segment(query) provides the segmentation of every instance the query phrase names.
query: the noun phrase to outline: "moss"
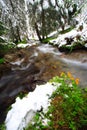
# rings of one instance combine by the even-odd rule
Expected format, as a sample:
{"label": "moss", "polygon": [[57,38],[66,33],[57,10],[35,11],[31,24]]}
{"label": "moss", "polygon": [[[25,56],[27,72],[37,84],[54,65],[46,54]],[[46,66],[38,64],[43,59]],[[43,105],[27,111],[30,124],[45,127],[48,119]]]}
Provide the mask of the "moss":
{"label": "moss", "polygon": [[52,40],[56,38],[57,38],[57,34],[54,34],[54,35],[46,38],[41,41],[44,43],[50,43],[50,40]]}
{"label": "moss", "polygon": [[59,32],[59,34],[64,34],[69,32],[73,29],[75,28],[73,26],[69,28]]}

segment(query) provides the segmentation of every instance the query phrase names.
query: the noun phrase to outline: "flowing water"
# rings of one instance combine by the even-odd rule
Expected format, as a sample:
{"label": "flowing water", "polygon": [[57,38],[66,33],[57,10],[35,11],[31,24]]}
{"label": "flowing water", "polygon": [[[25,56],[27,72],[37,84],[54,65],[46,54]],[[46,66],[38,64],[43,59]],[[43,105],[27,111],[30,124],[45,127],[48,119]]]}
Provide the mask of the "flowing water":
{"label": "flowing water", "polygon": [[74,59],[74,54],[72,58],[66,58],[68,57],[64,54],[58,51],[58,49],[50,45],[40,44],[33,47],[27,48],[26,50],[26,54],[28,55],[25,55],[19,59],[17,59],[13,62],[10,63],[12,67],[11,66],[11,71],[8,75],[1,77],[0,82],[0,122],[1,122],[5,119],[6,115],[6,110],[15,100],[15,99],[20,92],[22,92],[27,93],[25,92],[33,91],[35,88],[36,84],[41,84],[48,81],[54,76],[58,75],[62,72],[71,72],[74,77],[78,77],[80,80],[80,86],[82,87],[86,87],[87,85],[87,62],[82,62],[79,60]]}
{"label": "flowing water", "polygon": [[[43,45],[37,48],[42,52],[48,54],[46,53],[51,53],[53,56],[54,57],[50,57],[48,62],[50,62],[50,58],[52,62],[53,60],[53,64],[56,65],[54,66],[62,69],[58,71],[60,72],[62,71],[67,72],[71,72],[72,74],[75,78],[79,78],[80,80],[80,84],[78,84],[82,87],[86,87],[87,85],[87,61],[85,62],[83,62],[84,59],[87,60],[86,55],[87,57],[87,52],[84,57],[80,58],[80,59],[79,61],[78,56],[75,55],[75,52],[72,57],[68,58],[66,54],[66,57],[65,54],[62,53],[57,50],[57,48],[53,48],[51,45],[49,48],[49,45]],[[57,65],[55,64],[58,63]],[[75,57],[77,58],[74,58]]]}

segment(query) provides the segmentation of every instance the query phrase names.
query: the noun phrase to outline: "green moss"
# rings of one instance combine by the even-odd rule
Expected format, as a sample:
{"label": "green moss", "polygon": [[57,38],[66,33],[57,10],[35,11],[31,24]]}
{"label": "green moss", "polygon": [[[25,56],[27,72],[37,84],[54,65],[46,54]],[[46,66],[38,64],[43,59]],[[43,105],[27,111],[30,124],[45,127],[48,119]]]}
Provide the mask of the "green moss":
{"label": "green moss", "polygon": [[73,27],[71,27],[69,28],[59,32],[59,34],[64,34],[69,32],[73,29],[75,28]]}
{"label": "green moss", "polygon": [[46,38],[41,41],[44,43],[50,43],[50,40],[55,40],[53,39],[57,38],[58,34],[54,34],[54,35]]}
{"label": "green moss", "polygon": [[55,38],[48,37],[50,38],[43,39],[42,42],[45,43],[49,43],[51,39],[52,40]]}

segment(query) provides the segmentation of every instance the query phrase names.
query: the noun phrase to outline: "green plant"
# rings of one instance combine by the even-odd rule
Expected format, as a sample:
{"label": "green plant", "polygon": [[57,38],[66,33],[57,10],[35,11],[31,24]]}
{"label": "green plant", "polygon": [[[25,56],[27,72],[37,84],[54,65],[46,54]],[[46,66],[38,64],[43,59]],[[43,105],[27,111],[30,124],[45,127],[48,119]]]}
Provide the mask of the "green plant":
{"label": "green plant", "polygon": [[[56,100],[53,101],[53,105],[55,105],[55,110],[59,112],[61,112],[61,114],[58,120],[57,124],[60,129],[61,125],[64,127],[65,125],[69,128],[73,130],[78,130],[78,128],[83,126],[87,124],[87,102],[85,98],[84,100],[84,95],[86,95],[87,97],[87,92],[84,94],[82,90],[78,87],[79,79],[74,79],[74,77],[70,74],[72,73],[68,73],[67,75],[64,73],[62,73],[61,77],[55,77],[50,81],[53,82],[60,83],[60,87],[58,87],[56,91],[53,93],[52,98]],[[58,100],[59,96],[60,97],[60,101],[54,103],[54,101]],[[63,114],[63,118],[62,116]],[[53,114],[54,116],[54,113]]]}
{"label": "green plant", "polygon": [[0,19],[0,43],[5,43],[6,40],[2,37],[5,33],[6,35],[6,33],[8,29],[3,23]]}
{"label": "green plant", "polygon": [[74,42],[73,45],[62,45],[60,48],[61,50],[66,51],[71,53],[72,51],[78,49],[85,48],[84,45],[84,41],[76,41],[78,42]]}
{"label": "green plant", "polygon": [[26,96],[27,96],[27,93],[21,92],[18,94],[18,96],[21,100],[22,99]]}
{"label": "green plant", "polygon": [[7,45],[4,46],[8,49],[15,48],[16,48],[16,44],[12,43],[13,42],[8,42]]}
{"label": "green plant", "polygon": [[0,44],[0,58],[3,58],[5,54],[12,50],[12,49],[16,48],[16,45],[10,42],[8,43]]}
{"label": "green plant", "polygon": [[43,130],[49,127],[46,125],[44,125],[43,120],[45,116],[43,112],[37,112],[33,119],[33,122],[29,124],[29,126],[25,129],[28,130]]}
{"label": "green plant", "polygon": [[[56,87],[56,89],[51,96],[52,97],[48,97],[51,99],[50,107],[49,105],[47,112],[44,112],[44,111],[36,113],[36,114],[33,121],[31,122],[26,130],[65,130],[63,129],[72,130],[78,130],[79,128],[87,125],[87,89],[83,89],[79,88],[78,83],[79,85],[79,79],[77,78],[75,79],[69,71],[67,74],[63,73],[62,72],[59,78],[59,76],[53,77],[54,78],[49,81]],[[46,121],[44,124],[44,120]]]}
{"label": "green plant", "polygon": [[0,58],[0,64],[4,63],[5,62],[4,58]]}
{"label": "green plant", "polygon": [[0,126],[0,130],[6,130],[6,128],[5,124],[1,124]]}
{"label": "green plant", "polygon": [[21,41],[17,43],[20,44],[26,44],[27,43],[27,39],[25,38]]}
{"label": "green plant", "polygon": [[48,37],[42,40],[43,43],[50,43],[50,40],[52,40],[56,38],[57,37]]}

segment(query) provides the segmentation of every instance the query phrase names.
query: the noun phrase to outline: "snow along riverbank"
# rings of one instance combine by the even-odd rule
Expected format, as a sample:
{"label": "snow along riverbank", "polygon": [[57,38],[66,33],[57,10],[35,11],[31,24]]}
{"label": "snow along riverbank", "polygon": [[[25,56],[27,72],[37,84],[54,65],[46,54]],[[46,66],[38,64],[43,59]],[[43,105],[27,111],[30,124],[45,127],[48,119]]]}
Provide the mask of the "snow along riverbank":
{"label": "snow along riverbank", "polygon": [[36,112],[42,108],[43,106],[43,109],[45,112],[50,104],[49,96],[51,96],[53,92],[56,88],[56,86],[55,88],[52,84],[48,83],[47,83],[43,85],[37,85],[37,86],[34,92],[29,92],[29,94],[25,97],[22,99],[21,100],[18,96],[16,99],[16,101],[13,105],[12,103],[12,109],[8,112],[5,122],[6,126],[6,130],[23,130],[31,120],[35,114],[35,112]]}

